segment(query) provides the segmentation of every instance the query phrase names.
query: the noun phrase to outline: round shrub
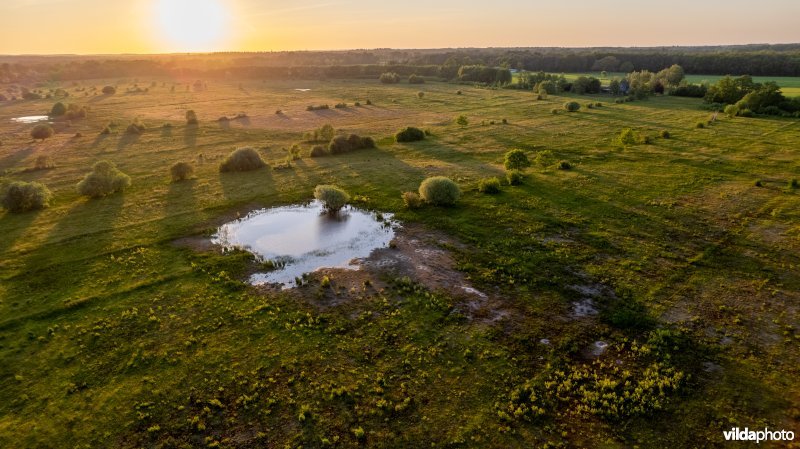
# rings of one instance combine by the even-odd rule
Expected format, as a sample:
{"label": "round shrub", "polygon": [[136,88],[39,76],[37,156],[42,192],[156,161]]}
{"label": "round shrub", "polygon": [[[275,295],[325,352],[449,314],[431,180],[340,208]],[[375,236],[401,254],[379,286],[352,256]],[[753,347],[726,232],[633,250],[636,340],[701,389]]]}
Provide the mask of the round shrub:
{"label": "round shrub", "polygon": [[469,122],[467,117],[463,115],[459,115],[456,119],[456,123],[461,126],[467,126]]}
{"label": "round shrub", "polygon": [[111,95],[116,93],[116,88],[113,86],[109,86],[111,85],[103,87],[102,92],[103,94],[107,95]]}
{"label": "round shrub", "polygon": [[517,170],[525,168],[530,166],[531,164],[526,154],[523,150],[519,149],[513,149],[505,154],[504,161],[504,165],[507,170]]}
{"label": "round shrub", "polygon": [[580,110],[580,106],[579,102],[572,101],[564,103],[564,109],[569,112],[576,112]]}
{"label": "round shrub", "polygon": [[403,192],[402,197],[405,207],[409,209],[417,209],[421,207],[423,203],[422,198],[417,193],[413,192]]}
{"label": "round shrub", "polygon": [[144,132],[146,128],[144,124],[138,121],[134,121],[136,122],[131,123],[126,129],[125,133],[131,135],[140,135]]}
{"label": "round shrub", "polygon": [[54,104],[49,115],[52,117],[59,117],[65,115],[67,112],[67,107],[61,102],[57,102],[59,103]]}
{"label": "round shrub", "polygon": [[551,114],[556,115],[559,113],[559,110],[554,108],[552,109],[551,110]]}
{"label": "round shrub", "polygon": [[30,134],[32,138],[36,140],[40,140],[44,141],[44,140],[53,136],[54,132],[53,128],[47,124],[38,124],[31,130]]}
{"label": "round shrub", "polygon": [[459,199],[461,192],[457,184],[448,178],[441,176],[436,176],[425,179],[419,187],[419,195],[427,202],[434,205],[443,206],[453,205]]}
{"label": "round shrub", "polygon": [[736,105],[727,105],[724,109],[724,113],[731,118],[737,116],[739,112],[739,107]]}
{"label": "round shrub", "polygon": [[342,154],[351,151],[351,146],[350,142],[346,136],[335,136],[331,141],[329,145],[329,151],[331,155]]}
{"label": "round shrub", "polygon": [[335,213],[345,206],[350,199],[349,195],[345,191],[338,187],[333,185],[317,185],[314,191],[314,197],[323,203],[324,207],[331,213]]}
{"label": "round shrub", "polygon": [[557,165],[557,169],[562,170],[570,170],[572,167],[571,163],[565,160],[561,160],[563,161],[559,161]]}
{"label": "round shrub", "polygon": [[479,192],[487,194],[495,194],[500,193],[501,189],[499,188],[501,187],[500,180],[496,177],[492,177],[486,178],[480,180],[478,184],[478,188]]}
{"label": "round shrub", "polygon": [[177,162],[170,167],[170,172],[173,182],[176,182],[186,180],[192,177],[194,170],[192,165],[186,162]]}
{"label": "round shrub", "polygon": [[635,131],[630,128],[624,128],[620,133],[617,139],[618,143],[623,146],[634,145],[639,141],[638,137]]}
{"label": "round shrub", "polygon": [[506,179],[509,185],[518,185],[522,184],[524,178],[524,174],[519,170],[513,169],[507,171],[506,175]]}
{"label": "round shrub", "polygon": [[415,74],[413,74],[409,76],[408,81],[409,84],[424,84],[426,80],[422,77]]}
{"label": "round shrub", "polygon": [[462,95],[462,91],[460,90],[459,90],[455,93],[458,95]]}
{"label": "round shrub", "polygon": [[749,118],[754,116],[754,114],[751,109],[745,108],[740,110],[739,109],[738,115],[741,117]]}
{"label": "round shrub", "polygon": [[668,130],[663,130],[660,132],[660,136],[665,139],[669,139],[671,136],[671,135]]}
{"label": "round shrub", "polygon": [[37,182],[29,182],[15,181],[6,186],[2,195],[2,206],[10,212],[17,213],[41,209],[49,206],[52,194],[46,186]]}
{"label": "round shrub", "polygon": [[78,183],[77,190],[80,195],[86,196],[92,198],[97,198],[121,191],[130,186],[131,181],[129,176],[121,172],[113,163],[106,161],[99,161],[93,165],[93,171],[85,176],[83,180]]}
{"label": "round shrub", "polygon": [[392,72],[388,72],[381,74],[379,78],[380,82],[384,84],[395,84],[400,82],[400,75],[396,73]]}
{"label": "round shrub", "polygon": [[698,121],[695,126],[696,128],[701,129],[705,128],[705,122],[701,121]]}
{"label": "round shrub", "polygon": [[327,155],[328,155],[328,153],[324,146],[320,145],[316,145],[311,149],[310,153],[310,157],[314,158],[319,157],[323,157]]}
{"label": "round shrub", "polygon": [[256,150],[250,147],[245,147],[234,150],[220,165],[220,172],[240,172],[256,170],[266,167],[267,165]]}
{"label": "round shrub", "polygon": [[420,90],[417,94],[418,98],[422,99],[423,98],[424,98],[425,93],[421,91]]}
{"label": "round shrub", "polygon": [[195,111],[191,110],[187,110],[185,115],[186,119],[187,125],[198,125],[199,122],[196,114]]}
{"label": "round shrub", "polygon": [[425,132],[415,127],[407,127],[396,134],[395,138],[397,142],[409,142],[420,141],[425,139]]}

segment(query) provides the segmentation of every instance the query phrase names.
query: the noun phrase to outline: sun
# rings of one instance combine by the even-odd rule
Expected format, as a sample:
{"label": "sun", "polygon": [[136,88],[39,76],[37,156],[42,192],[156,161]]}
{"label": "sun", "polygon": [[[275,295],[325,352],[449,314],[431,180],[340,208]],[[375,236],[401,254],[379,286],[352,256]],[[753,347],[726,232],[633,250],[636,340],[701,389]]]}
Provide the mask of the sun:
{"label": "sun", "polygon": [[223,0],[156,0],[155,9],[157,24],[166,41],[165,46],[173,51],[190,52],[212,51],[221,49],[226,37],[229,12],[225,5]]}

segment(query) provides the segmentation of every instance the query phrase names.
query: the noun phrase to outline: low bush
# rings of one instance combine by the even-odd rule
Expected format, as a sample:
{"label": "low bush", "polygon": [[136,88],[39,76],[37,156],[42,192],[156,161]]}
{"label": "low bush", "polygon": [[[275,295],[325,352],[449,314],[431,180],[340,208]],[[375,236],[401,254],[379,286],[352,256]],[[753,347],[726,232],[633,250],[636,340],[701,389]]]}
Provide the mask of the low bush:
{"label": "low bush", "polygon": [[660,133],[661,138],[668,139],[672,136],[671,135],[668,130],[662,130]]}
{"label": "low bush", "polygon": [[173,182],[176,182],[186,180],[192,177],[194,170],[192,165],[186,162],[177,162],[171,166],[170,171],[171,177]]}
{"label": "low bush", "polygon": [[569,101],[571,102],[565,102],[563,106],[566,111],[571,112],[576,112],[580,110],[580,105],[579,103],[574,101]]}
{"label": "low bush", "polygon": [[564,160],[557,162],[557,169],[562,170],[570,170],[572,167],[571,163],[565,160]]}
{"label": "low bush", "polygon": [[633,129],[629,128],[625,128],[618,134],[617,141],[620,145],[625,146],[634,145],[638,142],[639,138],[637,134]]}
{"label": "low bush", "polygon": [[137,121],[132,122],[126,129],[126,134],[133,135],[140,135],[145,131],[146,127],[143,123],[137,120]]}
{"label": "low bush", "polygon": [[380,82],[384,84],[395,84],[400,82],[400,75],[396,73],[392,72],[388,72],[381,74],[379,78]]}
{"label": "low bush", "polygon": [[706,127],[706,123],[703,121],[698,121],[697,123],[696,121],[695,127],[699,129],[702,129]]}
{"label": "low bush", "polygon": [[333,106],[337,109],[342,109],[347,108],[347,104],[345,103],[338,103]]}
{"label": "low bush", "polygon": [[345,191],[334,185],[317,185],[314,191],[314,197],[318,200],[322,202],[326,210],[330,213],[336,213],[347,204],[350,199],[349,195]]}
{"label": "low bush", "polygon": [[46,186],[37,182],[29,182],[15,181],[4,187],[2,193],[2,206],[11,213],[19,213],[34,210],[42,209],[49,206],[52,194]]}
{"label": "low bush", "polygon": [[455,204],[461,194],[461,192],[457,184],[447,177],[439,176],[435,176],[426,179],[422,182],[419,188],[419,194],[428,203],[439,206],[449,206]]}
{"label": "low bush", "polygon": [[267,165],[256,150],[250,147],[245,147],[234,150],[220,165],[220,172],[240,172],[256,170],[266,167]]}
{"label": "low bush", "polygon": [[800,181],[799,183],[798,179],[791,179],[788,183],[788,187],[791,189],[797,189],[799,186],[800,188]]}
{"label": "low bush", "polygon": [[551,114],[556,115],[559,113],[559,110],[554,108],[552,109],[551,110]]}
{"label": "low bush", "polygon": [[111,95],[116,93],[116,89],[114,86],[110,86],[110,85],[102,88],[102,93],[106,95]]}
{"label": "low bush", "polygon": [[495,194],[500,193],[501,189],[501,185],[500,180],[496,177],[491,177],[489,178],[485,178],[480,180],[478,184],[478,188],[479,192],[487,194]]}
{"label": "low bush", "polygon": [[43,170],[50,169],[55,167],[51,157],[46,155],[40,155],[35,159],[34,166],[34,170]]}
{"label": "low bush", "polygon": [[455,122],[459,125],[462,126],[466,126],[469,124],[469,120],[468,119],[465,115],[460,115],[456,118]]}
{"label": "low bush", "polygon": [[310,157],[314,158],[326,156],[328,155],[328,152],[323,145],[316,145],[314,146],[313,146],[310,152]]}
{"label": "low bush", "polygon": [[724,107],[724,112],[727,116],[732,118],[737,116],[739,112],[739,107],[735,105],[728,105]]}
{"label": "low bush", "polygon": [[409,76],[408,81],[409,84],[424,84],[426,80],[422,77],[415,74],[413,74]]}
{"label": "low bush", "polygon": [[397,142],[409,142],[420,141],[425,139],[425,133],[421,130],[415,127],[408,127],[396,133],[395,138]]}
{"label": "low bush", "polygon": [[414,192],[402,192],[402,197],[405,207],[409,209],[418,209],[423,205],[423,201],[419,194]]}
{"label": "low bush", "polygon": [[521,185],[524,179],[524,175],[522,171],[515,169],[511,169],[506,172],[506,179],[509,185]]}
{"label": "low bush", "polygon": [[196,113],[192,110],[187,110],[185,114],[186,121],[187,125],[198,125],[199,121]]}
{"label": "low bush", "polygon": [[530,166],[531,163],[526,154],[523,150],[519,149],[514,149],[507,152],[504,157],[504,167],[508,170],[519,170]]}
{"label": "low bush", "polygon": [[749,109],[746,108],[739,110],[738,115],[741,117],[749,118],[754,116],[754,113]]}
{"label": "low bush", "polygon": [[375,141],[370,137],[361,137],[355,134],[351,134],[347,136],[338,136],[332,139],[329,145],[329,151],[331,155],[341,154],[357,150],[375,148]]}
{"label": "low bush", "polygon": [[327,110],[331,108],[328,104],[324,104],[322,105],[309,105],[306,110],[309,111]]}
{"label": "low bush", "polygon": [[418,98],[422,99],[423,97],[424,99],[425,93],[421,91],[420,91],[417,94]]}
{"label": "low bush", "polygon": [[94,164],[92,172],[86,175],[83,180],[78,183],[77,190],[80,195],[92,198],[98,198],[122,191],[130,185],[131,181],[129,176],[121,172],[113,163],[106,161],[99,161]]}
{"label": "low bush", "polygon": [[754,182],[754,186],[759,187],[763,187],[764,185],[763,181],[759,179],[758,179]]}
{"label": "low bush", "polygon": [[30,135],[34,140],[39,140],[43,141],[48,138],[52,137],[54,134],[54,130],[50,125],[46,124],[38,124],[31,130]]}

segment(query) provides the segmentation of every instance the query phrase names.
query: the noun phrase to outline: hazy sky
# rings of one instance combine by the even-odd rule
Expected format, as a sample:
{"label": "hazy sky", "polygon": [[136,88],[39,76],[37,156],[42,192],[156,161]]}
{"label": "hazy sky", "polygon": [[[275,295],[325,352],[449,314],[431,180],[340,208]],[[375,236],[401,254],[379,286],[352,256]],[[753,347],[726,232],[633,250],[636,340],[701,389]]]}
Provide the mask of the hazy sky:
{"label": "hazy sky", "polygon": [[674,0],[662,2],[647,0],[550,0],[544,1],[406,0],[402,1],[332,0],[0,0],[0,54],[55,53],[144,53],[193,51],[338,49],[391,47],[402,48],[517,46],[633,46],[800,42],[800,0]]}

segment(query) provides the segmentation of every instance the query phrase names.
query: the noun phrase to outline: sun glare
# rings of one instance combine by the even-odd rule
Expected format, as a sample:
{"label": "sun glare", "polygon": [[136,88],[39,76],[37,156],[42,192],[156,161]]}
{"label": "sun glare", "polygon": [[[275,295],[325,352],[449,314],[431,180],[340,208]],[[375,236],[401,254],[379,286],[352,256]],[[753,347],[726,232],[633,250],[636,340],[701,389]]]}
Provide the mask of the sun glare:
{"label": "sun glare", "polygon": [[227,32],[228,12],[222,0],[156,0],[156,20],[166,42],[166,47],[171,51],[208,51],[219,50],[225,40]]}

